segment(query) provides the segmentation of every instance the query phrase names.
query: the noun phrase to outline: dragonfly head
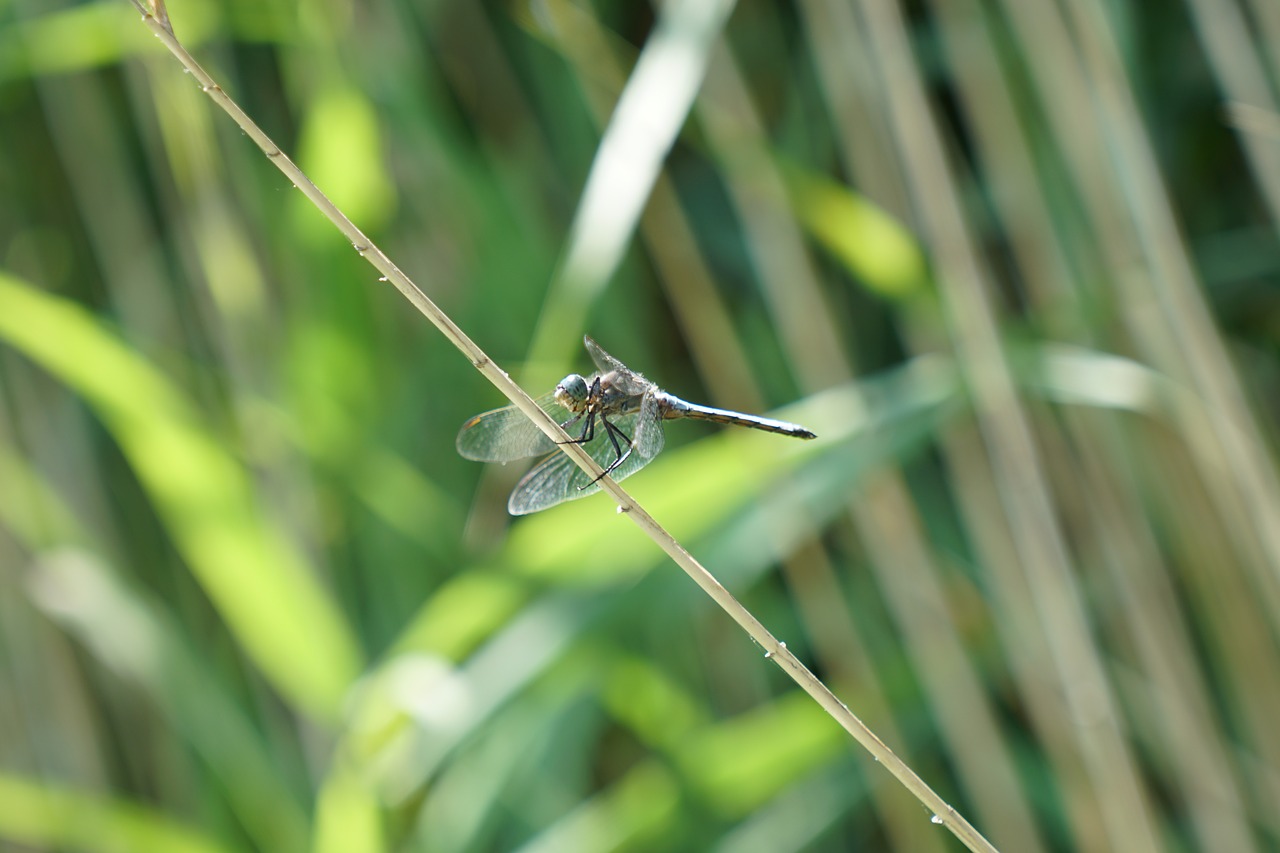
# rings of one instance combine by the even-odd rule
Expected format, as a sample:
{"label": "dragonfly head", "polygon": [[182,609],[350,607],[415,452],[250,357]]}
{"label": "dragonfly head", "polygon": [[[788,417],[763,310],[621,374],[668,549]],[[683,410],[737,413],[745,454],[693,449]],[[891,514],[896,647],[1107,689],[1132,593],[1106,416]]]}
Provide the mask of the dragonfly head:
{"label": "dragonfly head", "polygon": [[555,390],[555,401],[571,412],[579,412],[585,406],[589,393],[587,381],[583,376],[576,374],[569,374],[557,386]]}

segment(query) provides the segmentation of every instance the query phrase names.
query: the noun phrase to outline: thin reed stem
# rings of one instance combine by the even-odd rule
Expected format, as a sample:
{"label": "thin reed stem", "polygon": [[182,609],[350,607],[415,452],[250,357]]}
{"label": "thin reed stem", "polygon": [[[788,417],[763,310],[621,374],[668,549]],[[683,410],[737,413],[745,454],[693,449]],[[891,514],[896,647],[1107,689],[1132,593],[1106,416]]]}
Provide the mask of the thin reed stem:
{"label": "thin reed stem", "polygon": [[[595,477],[603,472],[581,447],[569,441],[569,436],[502,370],[355,225],[247,115],[181,45],[172,28],[163,0],[131,0],[142,14],[144,22],[196,80],[206,94],[235,121],[277,167],[336,226],[360,256],[366,259],[460,350],[476,368],[567,453],[583,470]],[[774,662],[883,765],[932,813],[934,822],[945,826],[971,850],[992,851],[996,849],[958,812],[945,802],[865,725],[689,553],[617,484],[606,476],[600,484],[616,500],[620,512],[636,524],[693,579],[765,652],[765,658]]]}

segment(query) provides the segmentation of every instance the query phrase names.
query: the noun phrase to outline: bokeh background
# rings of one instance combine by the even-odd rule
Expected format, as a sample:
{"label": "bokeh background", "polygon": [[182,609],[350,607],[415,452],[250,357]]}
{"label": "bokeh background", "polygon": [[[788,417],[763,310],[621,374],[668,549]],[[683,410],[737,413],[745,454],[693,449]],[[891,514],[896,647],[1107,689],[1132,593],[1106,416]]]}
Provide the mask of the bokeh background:
{"label": "bokeh background", "polygon": [[[582,333],[685,398],[802,421],[822,436],[812,443],[673,422],[665,453],[625,485],[907,762],[1003,851],[1265,850],[1280,846],[1280,503],[1274,460],[1280,255],[1280,7],[1267,0],[1126,3],[1101,0],[812,0],[729,3],[172,0],[176,34],[256,121],[485,350],[536,395],[586,363]],[[0,1],[0,848],[26,851],[955,850],[961,845],[784,676],[602,495],[513,522],[504,502],[521,466],[485,468],[454,453],[460,423],[505,401],[304,199],[162,48],[128,2]],[[680,131],[654,182],[643,174],[665,122]],[[628,84],[639,104],[631,122],[610,121]]]}

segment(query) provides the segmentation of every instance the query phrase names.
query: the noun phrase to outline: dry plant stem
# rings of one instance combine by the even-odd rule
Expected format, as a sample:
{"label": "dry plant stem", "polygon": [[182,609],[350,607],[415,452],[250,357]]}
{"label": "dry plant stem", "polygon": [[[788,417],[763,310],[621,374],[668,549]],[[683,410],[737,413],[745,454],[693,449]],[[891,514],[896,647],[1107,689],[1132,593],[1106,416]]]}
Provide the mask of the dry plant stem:
{"label": "dry plant stem", "polygon": [[[400,270],[303,173],[230,98],[180,44],[171,28],[163,0],[131,0],[148,26],[198,82],[204,92],[233,119],[279,169],[299,188],[351,243],[357,252],[377,269],[471,361],[473,365],[592,477],[602,475],[601,469],[580,446],[571,442],[570,437]],[[604,476],[600,485],[618,502],[619,512],[636,524],[692,578],[766,653],[766,658],[773,661],[802,688],[930,810],[936,823],[944,825],[972,851],[992,851],[996,849],[953,808],[943,801],[778,640],[612,479]]]}

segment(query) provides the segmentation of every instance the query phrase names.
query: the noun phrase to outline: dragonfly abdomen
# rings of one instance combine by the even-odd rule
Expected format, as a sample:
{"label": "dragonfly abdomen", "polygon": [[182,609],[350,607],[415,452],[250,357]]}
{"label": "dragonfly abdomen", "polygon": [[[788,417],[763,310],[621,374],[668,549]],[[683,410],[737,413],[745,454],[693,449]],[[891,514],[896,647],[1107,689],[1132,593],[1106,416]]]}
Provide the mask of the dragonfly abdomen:
{"label": "dragonfly abdomen", "polygon": [[740,426],[783,435],[805,439],[814,439],[817,435],[805,428],[792,423],[690,403],[665,393],[659,403],[665,419],[687,418],[701,420],[725,425]]}

